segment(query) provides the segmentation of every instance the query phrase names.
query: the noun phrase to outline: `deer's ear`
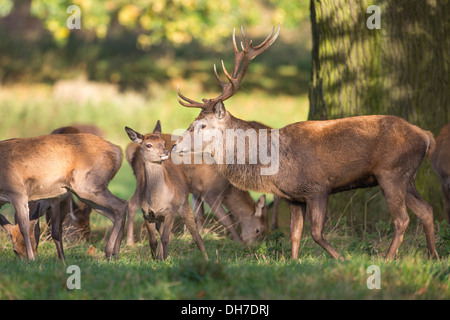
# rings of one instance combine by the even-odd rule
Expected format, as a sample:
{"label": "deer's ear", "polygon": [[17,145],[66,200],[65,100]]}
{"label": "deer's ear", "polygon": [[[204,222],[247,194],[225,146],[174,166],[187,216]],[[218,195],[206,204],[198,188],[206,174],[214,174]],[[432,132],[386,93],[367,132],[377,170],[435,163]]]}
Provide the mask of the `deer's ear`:
{"label": "deer's ear", "polygon": [[262,195],[258,200],[255,205],[255,216],[258,217],[262,217],[264,210],[263,211],[266,201],[266,196],[264,195]]}
{"label": "deer's ear", "polygon": [[125,130],[129,137],[131,141],[132,141],[136,143],[140,144],[143,142],[144,138],[145,137],[141,134],[128,127],[125,127]]}
{"label": "deer's ear", "polygon": [[226,110],[224,105],[222,101],[218,101],[214,106],[213,108],[213,112],[214,112],[217,119],[223,119],[226,113]]}
{"label": "deer's ear", "polygon": [[156,134],[160,136],[162,132],[161,128],[161,124],[160,120],[158,120],[153,131],[153,134]]}

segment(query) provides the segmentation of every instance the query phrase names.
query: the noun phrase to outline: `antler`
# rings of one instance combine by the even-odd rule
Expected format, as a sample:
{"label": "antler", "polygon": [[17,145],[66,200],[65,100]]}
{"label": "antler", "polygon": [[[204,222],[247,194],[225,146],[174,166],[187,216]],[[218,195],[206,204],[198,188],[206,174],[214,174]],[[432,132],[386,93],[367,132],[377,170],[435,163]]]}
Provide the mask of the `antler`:
{"label": "antler", "polygon": [[243,41],[241,44],[242,51],[239,50],[236,44],[235,29],[233,31],[233,38],[232,36],[235,57],[234,62],[233,73],[230,75],[226,69],[223,60],[221,62],[223,71],[229,82],[222,81],[217,72],[216,66],[214,63],[214,73],[217,80],[223,89],[222,94],[215,98],[211,99],[202,99],[203,102],[198,102],[187,97],[181,94],[178,84],[177,91],[178,96],[177,99],[180,104],[186,107],[190,107],[201,108],[209,111],[218,101],[223,101],[231,97],[239,88],[242,80],[248,68],[251,61],[257,56],[268,49],[278,37],[280,30],[280,23],[275,33],[275,26],[266,39],[260,44],[254,47],[251,40],[248,40],[241,25],[241,30]]}

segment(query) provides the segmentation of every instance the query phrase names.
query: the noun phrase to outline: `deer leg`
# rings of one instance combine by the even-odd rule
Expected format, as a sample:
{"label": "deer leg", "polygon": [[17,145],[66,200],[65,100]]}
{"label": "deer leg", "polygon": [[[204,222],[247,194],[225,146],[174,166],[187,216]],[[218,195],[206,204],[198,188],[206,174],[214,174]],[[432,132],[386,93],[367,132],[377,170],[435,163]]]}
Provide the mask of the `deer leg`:
{"label": "deer leg", "polygon": [[431,206],[424,200],[418,192],[413,182],[412,182],[407,186],[406,203],[407,207],[421,220],[424,227],[428,250],[430,257],[438,259],[438,255],[435,244],[434,229],[433,214],[433,210]]}
{"label": "deer leg", "polygon": [[188,203],[179,213],[179,215],[191,234],[194,241],[199,249],[202,253],[205,259],[209,259],[208,258],[203,241],[195,225],[194,216],[191,208]]}
{"label": "deer leg", "polygon": [[274,195],[273,202],[273,207],[272,224],[272,230],[274,230],[278,229],[278,208],[280,200],[280,197]]}
{"label": "deer leg", "polygon": [[202,196],[192,195],[193,209],[195,214],[195,218],[197,225],[198,230],[201,232],[203,228],[205,221],[205,214],[204,205],[203,201],[201,197]]}
{"label": "deer leg", "polygon": [[447,216],[447,220],[450,225],[450,177],[449,177],[441,183],[443,193],[444,197],[444,201],[445,209]]}
{"label": "deer leg", "polygon": [[124,229],[124,225],[126,218],[126,213],[128,206],[127,202],[114,196],[107,188],[103,190],[89,192],[85,192],[84,190],[77,192],[77,190],[73,191],[82,202],[85,202],[95,210],[109,219],[113,222],[113,227],[105,248],[105,254],[108,259],[114,256],[118,256],[119,251]]}
{"label": "deer leg", "polygon": [[19,194],[11,197],[11,204],[15,211],[15,219],[19,226],[22,235],[24,239],[26,251],[27,259],[30,260],[35,260],[35,255],[33,250],[31,241],[30,236],[30,226],[29,213],[28,200],[27,196]]}
{"label": "deer leg", "polygon": [[127,245],[131,246],[135,244],[134,237],[134,221],[135,215],[138,210],[139,206],[139,196],[136,188],[136,190],[134,194],[133,195],[130,199],[128,203],[128,211],[127,232]]}
{"label": "deer leg", "polygon": [[154,221],[153,224],[145,219],[144,221],[148,232],[149,238],[149,245],[151,249],[152,258],[154,259],[156,258],[158,243],[156,236],[156,229]]}
{"label": "deer leg", "polygon": [[[393,260],[396,256],[400,245],[403,240],[403,237],[410,220],[407,212],[406,201],[406,196],[407,182],[400,181],[389,179],[378,179],[378,182],[385,198],[393,220],[394,228],[394,235],[390,247],[386,256],[386,260]],[[411,201],[412,197],[410,197],[410,205]]]}
{"label": "deer leg", "polygon": [[299,246],[302,233],[303,227],[304,218],[306,213],[306,204],[304,203],[296,204],[292,203],[289,204],[290,210],[290,225],[291,247],[292,245],[291,255],[292,259],[298,259],[299,251]]}
{"label": "deer leg", "polygon": [[55,244],[58,256],[61,261],[65,264],[65,258],[63,249],[62,236],[62,221],[63,217],[61,217],[60,207],[60,203],[59,199],[54,199],[52,204],[50,208],[51,232],[51,236]]}
{"label": "deer leg", "polygon": [[236,240],[244,244],[244,242],[237,232],[233,225],[233,221],[231,220],[230,215],[226,213],[222,206],[222,198],[212,198],[208,196],[207,195],[206,200],[207,204],[210,206],[215,216],[226,228],[231,234],[235,240]]}
{"label": "deer leg", "polygon": [[162,260],[166,260],[168,256],[168,249],[173,226],[174,222],[174,214],[170,214],[166,216],[162,226],[161,225],[162,230],[160,239],[161,243],[162,251]]}
{"label": "deer leg", "polygon": [[308,206],[310,214],[311,220],[311,235],[314,241],[322,247],[326,251],[335,259],[344,260],[342,256],[333,249],[330,244],[326,242],[323,236],[323,230],[325,221],[328,199],[328,194],[318,198],[308,200]]}

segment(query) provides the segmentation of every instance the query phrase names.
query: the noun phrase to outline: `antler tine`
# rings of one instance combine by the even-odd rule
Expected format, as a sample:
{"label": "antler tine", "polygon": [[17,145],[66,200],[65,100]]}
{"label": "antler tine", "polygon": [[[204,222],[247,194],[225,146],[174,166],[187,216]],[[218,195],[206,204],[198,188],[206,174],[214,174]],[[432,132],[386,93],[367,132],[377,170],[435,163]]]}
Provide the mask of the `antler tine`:
{"label": "antler tine", "polygon": [[272,37],[273,34],[275,30],[275,27],[273,27],[272,31],[264,41],[260,44],[255,47],[252,48],[257,50],[267,45],[268,48],[277,38],[279,34],[280,30],[280,24],[278,24],[278,26],[276,34]]}
{"label": "antler tine", "polygon": [[239,52],[239,49],[237,48],[235,34],[235,27],[233,30],[233,35],[232,37],[234,49],[235,54]]}
{"label": "antler tine", "polygon": [[228,72],[225,67],[223,60],[221,60],[222,68],[224,73],[230,82],[234,79],[233,78]]}
{"label": "antler tine", "polygon": [[[206,107],[204,103],[200,103],[194,100],[190,99],[183,95],[180,91],[179,84],[177,86],[177,99],[180,104],[186,107],[191,107],[202,108]],[[187,102],[182,101],[181,99],[185,100]]]}
{"label": "antler tine", "polygon": [[223,87],[227,84],[223,82],[219,76],[217,72],[216,66],[214,63],[214,73],[216,77],[217,80],[222,87]]}
{"label": "antler tine", "polygon": [[280,24],[278,24],[278,29],[274,35],[275,27],[266,39],[260,44],[255,47],[252,44],[252,40],[249,41],[241,25],[241,31],[243,39],[241,43],[242,51],[239,50],[236,43],[235,30],[234,28],[232,38],[234,53],[235,54],[233,72],[231,76],[225,66],[223,60],[221,62],[223,71],[228,80],[228,83],[222,81],[218,74],[216,66],[214,63],[214,73],[217,80],[222,87],[222,92],[219,96],[212,99],[202,99],[203,103],[198,102],[188,98],[181,94],[178,84],[177,91],[178,95],[177,99],[180,104],[186,107],[194,107],[201,108],[205,110],[209,110],[219,101],[223,101],[231,97],[239,88],[242,80],[253,58],[266,50],[278,37],[280,30]]}

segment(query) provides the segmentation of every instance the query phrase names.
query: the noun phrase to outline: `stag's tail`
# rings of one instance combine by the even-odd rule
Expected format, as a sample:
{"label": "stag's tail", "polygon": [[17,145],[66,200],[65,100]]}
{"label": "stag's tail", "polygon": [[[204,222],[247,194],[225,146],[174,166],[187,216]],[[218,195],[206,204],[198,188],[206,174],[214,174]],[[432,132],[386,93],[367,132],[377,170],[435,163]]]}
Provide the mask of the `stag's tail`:
{"label": "stag's tail", "polygon": [[436,142],[434,138],[433,133],[429,131],[423,130],[426,135],[427,135],[428,141],[428,146],[426,154],[427,159],[428,158],[432,155],[436,148]]}

